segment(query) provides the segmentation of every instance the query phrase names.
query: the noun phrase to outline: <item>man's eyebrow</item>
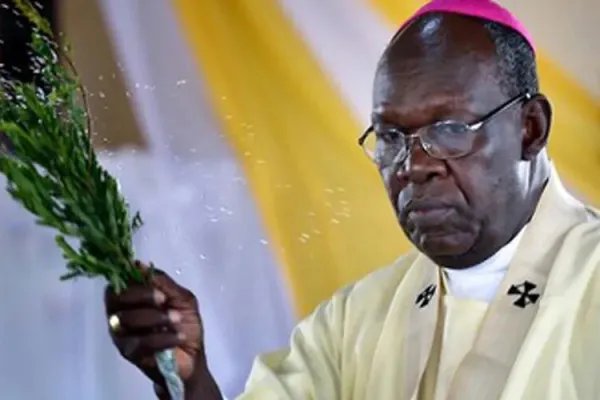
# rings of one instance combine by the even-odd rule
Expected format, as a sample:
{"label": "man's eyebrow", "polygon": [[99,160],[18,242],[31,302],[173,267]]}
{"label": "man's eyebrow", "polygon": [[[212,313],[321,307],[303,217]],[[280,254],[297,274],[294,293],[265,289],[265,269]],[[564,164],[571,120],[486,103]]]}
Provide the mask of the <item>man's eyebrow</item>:
{"label": "man's eyebrow", "polygon": [[380,107],[375,109],[371,113],[370,118],[372,122],[377,123],[391,123],[395,120],[398,119],[398,115],[391,110],[384,108]]}

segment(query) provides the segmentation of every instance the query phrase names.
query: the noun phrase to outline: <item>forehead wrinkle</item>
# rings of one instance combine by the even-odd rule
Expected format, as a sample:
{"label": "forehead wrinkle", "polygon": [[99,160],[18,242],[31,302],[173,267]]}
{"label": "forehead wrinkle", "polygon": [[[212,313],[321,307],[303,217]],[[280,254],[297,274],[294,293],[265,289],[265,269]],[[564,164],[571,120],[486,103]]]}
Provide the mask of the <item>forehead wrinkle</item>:
{"label": "forehead wrinkle", "polygon": [[457,66],[457,68],[446,69],[429,67],[415,68],[390,69],[385,71],[380,71],[377,76],[375,82],[373,96],[374,102],[379,102],[381,98],[391,101],[392,98],[401,99],[408,97],[413,101],[417,98],[429,95],[448,98],[465,97],[469,91],[473,84],[473,76],[475,72],[473,67]]}
{"label": "forehead wrinkle", "polygon": [[[420,115],[431,114],[435,116],[434,120],[430,121],[432,123],[455,116],[463,114],[475,115],[478,112],[472,94],[465,92],[447,91],[449,92],[438,92],[433,96],[428,96],[427,99],[417,98],[410,99],[410,107],[398,104],[392,104],[388,102],[382,102],[374,106],[371,116],[373,122],[390,123],[400,121],[411,121],[415,115]],[[409,122],[402,125],[411,125]]]}
{"label": "forehead wrinkle", "polygon": [[433,64],[414,59],[412,61],[399,64],[391,65],[383,63],[376,73],[373,89],[373,104],[385,101],[397,101],[407,97],[413,101],[417,98],[441,96],[447,99],[454,98],[472,99],[475,91],[482,92],[484,86],[494,91],[492,87],[501,91],[497,76],[497,65],[488,59],[484,60],[479,59],[472,62],[466,62],[459,60],[450,60],[442,65]]}

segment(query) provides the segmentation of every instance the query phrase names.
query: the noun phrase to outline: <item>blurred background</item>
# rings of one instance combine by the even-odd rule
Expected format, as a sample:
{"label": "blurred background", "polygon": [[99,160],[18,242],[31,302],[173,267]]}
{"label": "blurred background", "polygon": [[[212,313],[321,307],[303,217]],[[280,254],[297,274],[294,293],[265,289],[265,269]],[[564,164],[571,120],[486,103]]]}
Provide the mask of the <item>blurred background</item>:
{"label": "blurred background", "polygon": [[[211,368],[229,398],[240,392],[255,354],[284,346],[294,324],[339,288],[389,262],[408,249],[374,170],[354,141],[368,122],[372,78],[378,57],[397,26],[423,3],[415,0],[39,0],[61,38],[72,45],[75,64],[88,91],[94,122],[94,141],[104,165],[117,176],[133,209],[140,210],[146,224],[135,240],[139,257],[169,272],[197,295],[205,321],[207,347]],[[149,383],[121,359],[111,345],[102,308],[103,281],[58,282],[65,267],[49,232],[34,225],[31,217],[0,192],[0,292],[0,392],[5,399],[90,400],[124,400],[153,397]],[[556,108],[550,153],[567,186],[581,199],[600,206],[600,58],[596,43],[600,4],[597,0],[543,1],[500,0],[522,20],[537,41],[542,87]],[[7,0],[0,7],[0,61],[19,79],[32,80],[27,53],[28,25],[13,14]]]}

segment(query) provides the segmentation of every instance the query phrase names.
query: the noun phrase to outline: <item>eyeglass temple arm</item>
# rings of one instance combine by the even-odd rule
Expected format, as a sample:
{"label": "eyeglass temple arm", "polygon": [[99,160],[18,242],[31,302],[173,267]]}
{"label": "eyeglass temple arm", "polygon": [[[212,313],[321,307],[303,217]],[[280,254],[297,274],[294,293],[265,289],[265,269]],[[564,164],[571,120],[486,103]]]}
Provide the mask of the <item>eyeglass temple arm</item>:
{"label": "eyeglass temple arm", "polygon": [[372,133],[373,129],[373,126],[371,125],[370,124],[367,128],[358,139],[357,141],[360,146],[362,147],[368,136]]}

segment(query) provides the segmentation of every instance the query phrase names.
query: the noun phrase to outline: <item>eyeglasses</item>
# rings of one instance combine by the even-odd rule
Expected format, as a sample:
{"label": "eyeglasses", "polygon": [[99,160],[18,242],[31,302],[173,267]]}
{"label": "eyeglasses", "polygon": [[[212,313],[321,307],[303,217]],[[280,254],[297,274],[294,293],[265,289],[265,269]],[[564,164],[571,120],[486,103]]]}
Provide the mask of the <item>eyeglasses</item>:
{"label": "eyeglasses", "polygon": [[533,96],[529,93],[522,93],[501,105],[473,123],[468,123],[452,120],[441,121],[418,129],[413,134],[408,134],[396,127],[387,127],[381,130],[375,129],[372,125],[358,138],[358,143],[369,157],[380,167],[385,167],[404,162],[412,149],[413,143],[417,140],[424,151],[431,157],[444,160],[462,157],[471,152],[474,146],[478,130],[486,123],[497,115],[518,103],[530,100]]}

